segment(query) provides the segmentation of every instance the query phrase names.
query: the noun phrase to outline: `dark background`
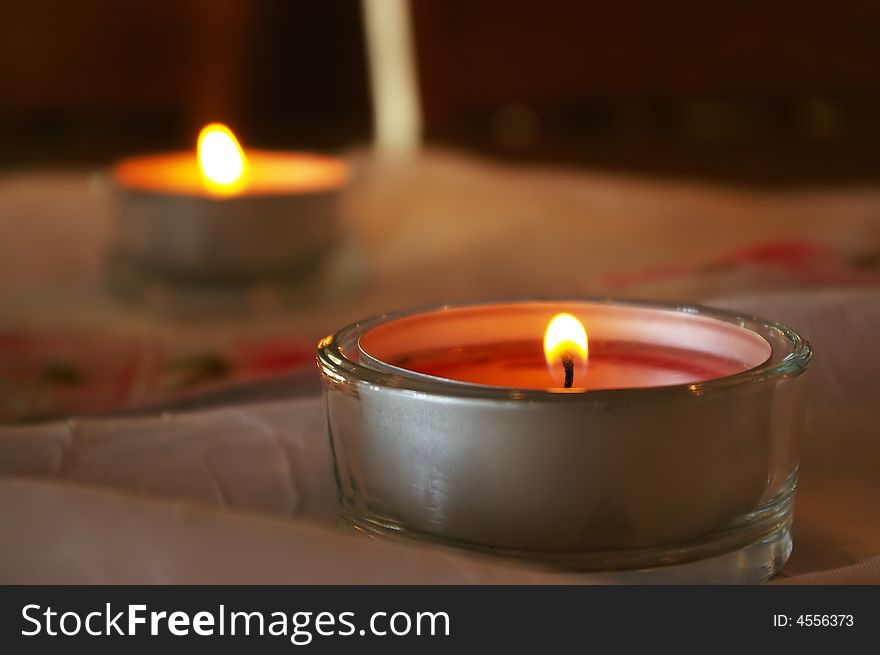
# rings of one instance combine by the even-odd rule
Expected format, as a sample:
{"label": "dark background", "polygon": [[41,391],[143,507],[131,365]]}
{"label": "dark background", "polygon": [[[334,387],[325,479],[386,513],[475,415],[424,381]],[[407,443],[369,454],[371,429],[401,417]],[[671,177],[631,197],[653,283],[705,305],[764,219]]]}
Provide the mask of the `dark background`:
{"label": "dark background", "polygon": [[[515,161],[543,161],[766,184],[875,181],[880,179],[880,2],[795,0],[722,2],[626,0],[622,1],[412,0],[427,140]],[[341,150],[370,142],[371,116],[360,2],[353,0],[290,1],[280,0],[81,0],[77,2],[0,0],[0,166],[103,163],[130,152],[190,147],[200,126],[211,119],[229,122],[248,146]]]}

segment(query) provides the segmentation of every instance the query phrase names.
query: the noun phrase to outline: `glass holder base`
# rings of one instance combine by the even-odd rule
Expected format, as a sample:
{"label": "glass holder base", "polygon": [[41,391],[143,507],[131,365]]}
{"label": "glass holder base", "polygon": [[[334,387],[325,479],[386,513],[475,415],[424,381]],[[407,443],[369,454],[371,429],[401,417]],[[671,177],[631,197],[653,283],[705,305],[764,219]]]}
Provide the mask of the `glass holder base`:
{"label": "glass holder base", "polygon": [[605,584],[758,584],[767,581],[783,567],[791,554],[793,543],[791,533],[794,483],[792,479],[786,491],[737,526],[680,547],[575,553],[569,552],[521,551],[492,548],[484,545],[458,542],[431,535],[411,531],[391,521],[385,521],[358,511],[344,502],[340,517],[344,523],[357,531],[371,536],[414,541],[458,548],[520,561],[526,560],[564,573],[574,582]]}

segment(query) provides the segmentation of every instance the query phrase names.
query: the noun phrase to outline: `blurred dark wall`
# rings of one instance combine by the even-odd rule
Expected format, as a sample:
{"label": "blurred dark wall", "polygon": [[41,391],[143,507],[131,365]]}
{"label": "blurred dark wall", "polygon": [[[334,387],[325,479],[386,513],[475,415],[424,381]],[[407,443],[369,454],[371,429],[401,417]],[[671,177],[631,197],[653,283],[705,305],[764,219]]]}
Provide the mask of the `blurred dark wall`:
{"label": "blurred dark wall", "polygon": [[516,159],[548,159],[671,173],[702,174],[756,182],[880,179],[880,2],[852,0],[783,0],[761,1],[633,0],[568,2],[561,0],[414,0],[429,135]]}
{"label": "blurred dark wall", "polygon": [[[515,161],[539,160],[773,183],[880,179],[880,2],[795,0],[720,2],[630,0],[614,2],[547,0],[412,0],[427,137]],[[0,165],[61,162],[102,162],[132,151],[190,147],[199,127],[211,119],[228,121],[247,145],[334,150],[369,140],[371,116],[359,0],[174,0],[79,0],[0,0]]]}
{"label": "blurred dark wall", "polygon": [[348,0],[323,0],[314,3],[277,0],[82,0],[71,2],[43,0],[0,0],[0,160],[6,164],[51,161],[100,161],[132,151],[190,147],[201,125],[211,120],[228,121],[249,145],[335,149],[369,137],[370,117],[359,3]]}

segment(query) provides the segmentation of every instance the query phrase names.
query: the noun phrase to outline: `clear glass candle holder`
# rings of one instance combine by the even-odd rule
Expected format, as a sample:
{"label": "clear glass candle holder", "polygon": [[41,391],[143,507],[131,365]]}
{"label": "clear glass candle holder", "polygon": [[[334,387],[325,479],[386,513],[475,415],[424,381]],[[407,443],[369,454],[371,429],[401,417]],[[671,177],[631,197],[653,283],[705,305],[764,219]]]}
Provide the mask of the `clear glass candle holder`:
{"label": "clear glass candle holder", "polygon": [[[602,574],[609,580],[645,582],[759,582],[782,567],[791,552],[791,521],[798,466],[796,443],[801,419],[802,375],[811,360],[811,346],[794,331],[774,322],[703,307],[602,300],[553,300],[447,307],[379,316],[347,327],[319,342],[317,357],[325,392],[330,443],[342,518],[356,528],[375,535],[405,537]],[[684,357],[741,356],[740,371],[719,377],[655,386],[574,390],[510,387],[448,379],[405,368],[406,357],[387,362],[362,348],[383,341],[366,335],[389,335],[389,325],[416,342],[430,338],[435,323],[438,346],[454,352],[481,347],[482,340],[525,338],[557,311],[577,315],[602,349],[637,340],[646,348],[669,349]]]}

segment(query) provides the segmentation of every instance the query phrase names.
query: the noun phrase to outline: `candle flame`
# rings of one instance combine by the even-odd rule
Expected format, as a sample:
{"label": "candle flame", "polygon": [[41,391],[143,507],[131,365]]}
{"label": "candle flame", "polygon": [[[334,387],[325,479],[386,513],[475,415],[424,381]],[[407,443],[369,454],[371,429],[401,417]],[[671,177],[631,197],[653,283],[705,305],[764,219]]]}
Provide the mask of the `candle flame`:
{"label": "candle flame", "polygon": [[198,138],[197,152],[199,167],[204,185],[212,193],[219,195],[233,195],[240,192],[246,186],[248,169],[245,154],[234,134],[227,126],[219,123],[211,123],[202,129]]}
{"label": "candle flame", "polygon": [[546,330],[544,338],[544,350],[546,359],[551,372],[555,376],[563,371],[562,363],[564,358],[570,358],[575,365],[575,369],[584,367],[588,360],[588,338],[585,328],[578,319],[568,313],[560,313],[553,317]]}

